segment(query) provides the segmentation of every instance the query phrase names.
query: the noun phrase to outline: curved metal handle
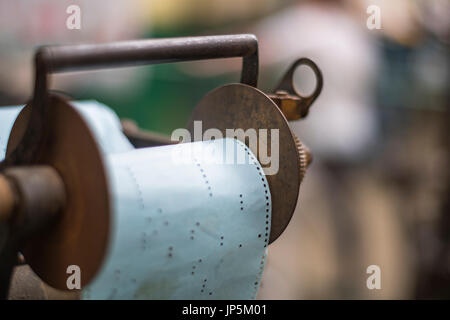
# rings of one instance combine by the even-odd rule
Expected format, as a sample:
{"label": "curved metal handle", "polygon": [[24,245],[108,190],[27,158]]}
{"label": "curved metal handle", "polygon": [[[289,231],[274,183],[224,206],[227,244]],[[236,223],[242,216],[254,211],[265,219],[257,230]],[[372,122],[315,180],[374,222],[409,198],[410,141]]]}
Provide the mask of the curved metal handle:
{"label": "curved metal handle", "polygon": [[49,108],[47,101],[48,95],[48,74],[78,70],[131,66],[186,61],[238,57],[243,57],[241,83],[256,87],[258,75],[258,45],[257,38],[250,34],[233,35],[190,37],[140,40],[101,44],[56,46],[48,46],[42,47],[35,53],[35,84],[32,102],[33,106],[29,124],[22,140],[14,151],[0,165],[0,170],[10,164],[22,164],[29,163],[38,150],[38,146],[44,137],[45,123]]}
{"label": "curved metal handle", "polygon": [[[77,70],[118,67],[186,61],[222,58],[239,57],[243,58],[241,82],[253,86],[257,86],[258,68],[258,45],[257,38],[250,34],[210,36],[138,40],[101,44],[56,46],[42,47],[36,52],[36,71],[48,74],[53,73]],[[42,80],[38,76],[37,81]]]}
{"label": "curved metal handle", "polygon": [[[300,58],[292,64],[280,82],[275,91],[275,93],[270,96],[280,107],[285,114],[288,120],[294,120],[302,118],[306,116],[309,110],[309,108],[320,94],[323,86],[323,79],[321,71],[313,61],[307,58]],[[308,65],[313,71],[316,78],[316,86],[312,94],[307,96],[303,96],[296,90],[293,82],[294,78],[294,74],[296,70],[301,65]]]}

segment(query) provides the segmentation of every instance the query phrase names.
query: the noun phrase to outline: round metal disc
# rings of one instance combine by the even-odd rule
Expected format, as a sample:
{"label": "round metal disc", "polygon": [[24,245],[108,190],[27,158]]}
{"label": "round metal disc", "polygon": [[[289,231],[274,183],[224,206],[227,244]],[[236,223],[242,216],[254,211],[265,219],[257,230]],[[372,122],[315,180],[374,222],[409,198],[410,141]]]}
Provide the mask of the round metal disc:
{"label": "round metal disc", "polygon": [[[279,154],[279,169],[277,173],[272,175],[266,175],[270,188],[272,203],[272,214],[271,229],[269,241],[271,243],[277,239],[286,228],[296,207],[300,184],[300,169],[299,156],[293,134],[284,115],[272,100],[264,93],[253,87],[241,84],[230,84],[218,88],[207,94],[196,107],[188,126],[192,137],[194,132],[194,121],[202,121],[202,131],[212,128],[219,129],[225,138],[227,129],[256,129],[258,134],[260,129],[267,129],[268,154],[272,155],[271,148],[278,146]],[[279,129],[279,141],[271,142],[271,129]],[[251,149],[260,162],[259,150]],[[267,167],[262,164],[264,170],[267,174]],[[250,147],[246,141],[241,141]]]}
{"label": "round metal disc", "polygon": [[[64,182],[67,200],[58,220],[45,232],[27,242],[22,251],[27,262],[41,279],[53,287],[63,290],[68,290],[66,282],[70,275],[67,271],[68,266],[75,265],[80,267],[82,287],[89,283],[100,268],[106,253],[110,227],[110,205],[107,179],[100,150],[88,126],[78,111],[61,97],[53,94],[49,97],[50,109],[46,121],[44,136],[46,140],[41,146],[32,164],[46,164],[57,170]],[[13,150],[23,136],[30,115],[31,105],[27,105],[19,115],[13,127],[8,145],[7,155]]]}

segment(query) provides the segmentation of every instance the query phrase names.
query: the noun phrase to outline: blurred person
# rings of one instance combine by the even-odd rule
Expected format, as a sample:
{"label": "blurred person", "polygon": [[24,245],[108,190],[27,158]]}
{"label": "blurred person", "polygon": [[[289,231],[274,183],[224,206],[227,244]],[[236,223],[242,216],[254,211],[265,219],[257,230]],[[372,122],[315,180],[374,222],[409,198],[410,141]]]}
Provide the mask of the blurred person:
{"label": "blurred person", "polygon": [[[391,219],[395,212],[389,199],[379,192],[370,179],[355,175],[356,168],[365,166],[368,160],[376,153],[379,136],[379,126],[375,104],[376,73],[379,63],[376,43],[363,24],[358,24],[341,1],[298,1],[297,5],[285,9],[266,19],[256,26],[255,32],[260,40],[261,60],[264,64],[283,66],[280,70],[286,69],[289,63],[302,56],[310,58],[317,63],[323,74],[324,86],[321,94],[311,108],[307,119],[292,122],[292,129],[313,152],[314,161],[302,187],[300,204],[285,236],[272,246],[267,269],[279,269],[278,274],[274,272],[265,274],[264,282],[268,290],[296,290],[291,287],[280,287],[279,281],[287,272],[298,279],[296,292],[290,298],[404,298],[408,272],[401,276],[402,259],[404,255],[402,235],[398,232],[399,224]],[[375,263],[383,269],[383,292],[369,291],[365,286],[367,266]],[[294,83],[298,91],[304,95],[313,91],[315,80],[311,73],[300,69]],[[378,194],[380,205],[369,207],[374,191]],[[261,297],[275,297],[276,293],[260,290]],[[295,257],[291,263],[284,262],[287,252]],[[307,229],[314,224],[316,232]]]}
{"label": "blurred person", "polygon": [[[260,41],[261,62],[268,65],[286,65],[297,58],[303,56],[310,58],[317,63],[323,73],[324,87],[321,94],[312,107],[307,120],[292,122],[295,133],[314,151],[315,159],[326,159],[330,161],[353,162],[367,158],[373,150],[377,135],[377,126],[374,102],[375,73],[378,63],[376,45],[366,29],[362,28],[344,9],[340,1],[298,1],[298,5],[288,8],[266,19],[256,27],[255,32]],[[314,88],[315,78],[299,69],[299,76],[295,83],[298,88]]]}
{"label": "blurred person", "polygon": [[[395,200],[388,192],[384,191],[382,182],[372,177],[368,167],[379,151],[380,133],[376,105],[376,83],[380,61],[376,39],[366,27],[366,20],[358,21],[348,8],[345,1],[296,1],[292,5],[270,15],[255,25],[245,27],[247,32],[255,33],[259,40],[262,81],[260,85],[264,92],[271,92],[282,74],[292,62],[301,57],[307,57],[316,62],[323,74],[324,86],[321,94],[314,103],[306,119],[291,122],[294,132],[311,149],[314,159],[301,188],[299,204],[288,228],[278,240],[269,247],[269,253],[259,298],[268,299],[329,298],[399,298],[410,297],[412,268],[404,268],[410,263],[410,250],[407,244],[400,220],[396,213]],[[294,73],[294,86],[303,95],[307,95],[315,89],[315,77],[307,67],[301,67]],[[366,268],[374,263],[383,269],[383,290],[369,290],[366,286]],[[191,73],[209,75],[233,69],[227,60],[222,63],[198,64],[188,69]],[[234,71],[241,67],[236,63]]]}

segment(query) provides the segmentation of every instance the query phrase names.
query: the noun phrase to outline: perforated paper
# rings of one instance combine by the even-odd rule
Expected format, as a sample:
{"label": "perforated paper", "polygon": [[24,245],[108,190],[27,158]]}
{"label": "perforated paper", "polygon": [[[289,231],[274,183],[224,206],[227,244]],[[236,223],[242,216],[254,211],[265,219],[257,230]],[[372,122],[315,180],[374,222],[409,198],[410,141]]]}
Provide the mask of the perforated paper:
{"label": "perforated paper", "polygon": [[[101,271],[91,284],[83,292],[83,299],[252,299],[256,296],[265,262],[265,252],[270,232],[271,208],[270,191],[262,169],[252,153],[245,145],[234,139],[220,140],[142,149],[108,156],[107,160],[114,201],[114,216],[112,220],[112,232],[108,254]],[[185,163],[180,163],[173,157],[193,147],[198,151],[204,151],[203,156]],[[230,164],[230,151],[235,150],[231,157],[242,151],[247,157],[244,164]]]}
{"label": "perforated paper", "polygon": [[[83,299],[254,299],[258,290],[265,262],[266,249],[270,232],[271,206],[270,190],[262,169],[252,152],[242,143],[233,139],[228,139],[135,150],[122,133],[118,117],[106,106],[94,101],[73,102],[86,119],[104,154],[113,202],[113,218],[111,222],[111,236],[107,256],[99,273],[91,284],[83,290]],[[8,137],[14,121],[23,106],[0,108],[0,161],[4,156]],[[184,162],[186,154],[194,155]]]}

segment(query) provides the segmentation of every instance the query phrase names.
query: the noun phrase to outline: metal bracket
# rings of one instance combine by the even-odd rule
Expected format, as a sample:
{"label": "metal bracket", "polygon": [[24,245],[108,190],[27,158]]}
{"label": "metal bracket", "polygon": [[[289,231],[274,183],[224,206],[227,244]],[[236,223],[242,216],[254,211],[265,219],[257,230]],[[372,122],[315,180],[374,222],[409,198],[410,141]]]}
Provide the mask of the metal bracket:
{"label": "metal bracket", "polygon": [[[309,109],[312,104],[320,94],[323,86],[323,79],[321,71],[313,61],[307,58],[301,58],[293,63],[284,76],[274,91],[275,93],[268,95],[278,106],[282,111],[288,120],[297,120],[307,116]],[[316,77],[316,86],[312,94],[308,96],[303,96],[296,90],[293,82],[295,70],[301,65],[307,65],[312,69]]]}

